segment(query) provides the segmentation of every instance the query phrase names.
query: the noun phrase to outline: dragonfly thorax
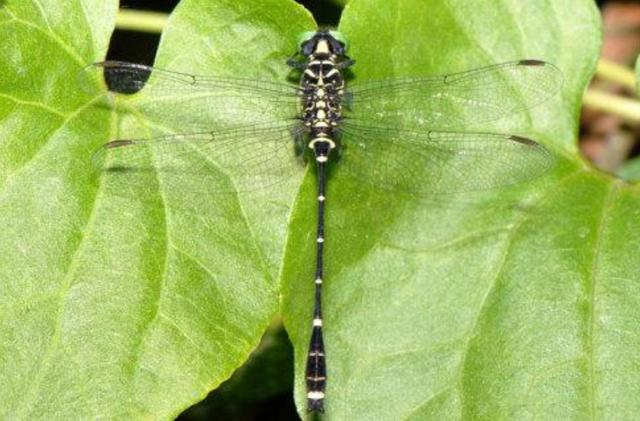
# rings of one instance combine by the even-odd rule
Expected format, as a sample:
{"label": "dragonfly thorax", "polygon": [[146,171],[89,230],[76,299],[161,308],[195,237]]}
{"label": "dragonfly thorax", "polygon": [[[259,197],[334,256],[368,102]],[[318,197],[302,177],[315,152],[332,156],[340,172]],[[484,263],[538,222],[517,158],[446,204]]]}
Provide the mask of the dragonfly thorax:
{"label": "dragonfly thorax", "polygon": [[342,102],[345,86],[344,78],[341,70],[349,65],[350,61],[344,54],[344,47],[328,33],[319,31],[307,43],[302,45],[301,54],[307,58],[300,66],[302,73],[300,85],[302,96],[302,119],[310,138],[309,147],[313,149],[317,160],[326,160],[330,151],[336,147],[337,129],[342,117]]}
{"label": "dragonfly thorax", "polygon": [[[313,148],[317,157],[322,156],[327,156],[329,151],[335,147],[336,131],[342,115],[341,103],[344,90],[344,80],[340,71],[336,66],[335,56],[321,54],[317,55],[313,54],[310,58],[301,80],[301,87],[305,95],[303,99],[303,114],[302,118],[310,136],[309,147]],[[321,148],[323,142],[328,148]]]}

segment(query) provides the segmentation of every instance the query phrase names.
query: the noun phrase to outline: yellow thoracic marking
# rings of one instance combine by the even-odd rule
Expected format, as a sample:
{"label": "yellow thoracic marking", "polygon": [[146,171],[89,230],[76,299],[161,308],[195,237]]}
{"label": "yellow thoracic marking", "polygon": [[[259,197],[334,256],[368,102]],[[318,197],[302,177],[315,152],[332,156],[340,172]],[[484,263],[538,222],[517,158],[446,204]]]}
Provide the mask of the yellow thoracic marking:
{"label": "yellow thoracic marking", "polygon": [[314,149],[316,143],[320,142],[324,142],[329,144],[329,149],[333,149],[337,146],[336,145],[334,141],[328,138],[324,137],[318,137],[309,142],[309,148]]}
{"label": "yellow thoracic marking", "polygon": [[319,40],[316,46],[315,53],[318,54],[328,54],[330,53],[329,46],[328,42],[326,40],[322,39],[320,40]]}
{"label": "yellow thoracic marking", "polygon": [[332,68],[326,75],[326,77],[330,77],[339,71],[335,68]]}
{"label": "yellow thoracic marking", "polygon": [[[304,87],[303,108],[305,112],[304,119],[304,124],[313,139],[307,144],[314,152],[320,141],[325,143],[319,151],[315,158],[318,163],[328,162],[328,151],[338,147],[333,139],[333,129],[339,125],[341,113],[340,97],[336,97],[336,93],[342,96],[344,85],[340,77],[340,70],[336,66],[337,57],[329,53],[329,46],[326,40],[319,40],[314,53],[310,56],[304,73],[307,79],[303,79]],[[321,235],[315,239],[318,244],[323,243],[325,239]],[[320,318],[313,321],[315,326],[322,326]],[[319,196],[318,201],[324,201],[324,196]],[[316,283],[321,284],[323,279],[317,279]]]}

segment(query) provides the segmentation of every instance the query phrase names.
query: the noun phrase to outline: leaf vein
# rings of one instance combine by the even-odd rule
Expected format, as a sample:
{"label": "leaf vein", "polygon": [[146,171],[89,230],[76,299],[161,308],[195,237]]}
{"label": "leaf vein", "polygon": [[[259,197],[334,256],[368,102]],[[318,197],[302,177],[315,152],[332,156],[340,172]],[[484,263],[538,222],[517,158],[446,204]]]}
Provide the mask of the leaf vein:
{"label": "leaf vein", "polygon": [[612,183],[603,201],[602,212],[598,224],[598,228],[594,244],[594,250],[591,267],[591,275],[589,280],[590,296],[589,331],[589,337],[588,342],[590,389],[590,399],[591,419],[596,420],[596,390],[594,357],[595,353],[594,337],[595,327],[596,299],[597,276],[600,263],[600,251],[605,229],[608,224],[610,213],[609,211],[613,203],[613,198],[617,190],[617,183]]}
{"label": "leaf vein", "polygon": [[82,69],[86,63],[84,63],[82,59],[71,46],[67,44],[54,33],[56,32],[45,30],[41,27],[31,22],[25,20],[19,17],[13,13],[5,6],[3,7],[14,19],[10,22],[14,22],[36,30],[60,46],[63,51],[65,51]]}
{"label": "leaf vein", "polygon": [[[33,380],[23,395],[22,401],[18,408],[23,407],[16,412],[26,411],[31,408],[29,405],[41,387],[42,383],[50,368],[53,356],[59,344],[62,328],[62,315],[66,306],[68,296],[73,284],[73,275],[79,262],[78,257],[81,253],[86,236],[87,231],[93,226],[95,222],[97,206],[96,205],[97,201],[95,199],[90,206],[92,206],[78,243],[65,270],[65,274],[61,286],[57,292],[60,304],[58,309],[54,331],[45,352],[42,361],[35,374]],[[22,419],[22,416],[16,416],[17,419]],[[100,193],[96,190],[96,196]]]}
{"label": "leaf vein", "polygon": [[[157,172],[155,173],[158,189],[158,195],[161,201],[161,207],[163,216],[164,228],[164,240],[163,267],[156,300],[154,304],[154,314],[144,328],[137,346],[135,348],[134,365],[139,368],[142,355],[143,349],[149,337],[161,314],[160,310],[166,289],[166,283],[169,264],[169,253],[170,249],[169,230],[170,223],[166,205],[166,199],[163,193],[161,177],[160,178]],[[136,370],[135,377],[139,370]]]}
{"label": "leaf vein", "polygon": [[[20,173],[28,168],[45,149],[45,145],[49,142],[47,140],[43,145],[36,153],[20,166],[16,168],[6,176],[4,183],[0,187],[0,196],[9,189],[8,187],[14,178]],[[64,128],[76,117],[102,97],[102,95],[98,95],[79,107],[73,112],[67,115],[61,114],[61,116],[65,116],[64,120],[61,121],[59,126],[53,131],[56,132]],[[53,135],[49,136],[49,141],[53,136]],[[0,97],[3,97],[1,93]]]}
{"label": "leaf vein", "polygon": [[[477,315],[462,348],[462,354],[458,376],[458,387],[460,398],[460,419],[465,419],[464,412],[464,388],[463,384],[465,372],[466,359],[468,355],[472,340],[475,335],[486,306],[490,297],[497,286],[497,282],[505,266],[511,245],[522,224],[528,220],[528,214],[523,213],[517,222],[508,230],[503,253],[500,262],[495,269],[493,277],[488,289],[481,301]],[[539,205],[549,198],[553,192],[557,191],[560,187],[576,176],[583,173],[583,170],[577,170],[558,180],[553,187],[544,192],[536,201],[535,206]]]}

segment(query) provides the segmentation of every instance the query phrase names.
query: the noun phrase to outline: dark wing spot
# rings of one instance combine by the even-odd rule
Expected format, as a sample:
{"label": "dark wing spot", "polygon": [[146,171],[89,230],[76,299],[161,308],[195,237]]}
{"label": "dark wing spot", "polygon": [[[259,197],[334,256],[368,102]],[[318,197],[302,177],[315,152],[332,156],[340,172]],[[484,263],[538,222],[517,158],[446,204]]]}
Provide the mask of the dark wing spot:
{"label": "dark wing spot", "polygon": [[127,146],[134,144],[134,141],[130,140],[117,140],[106,143],[103,147],[106,149],[109,149]]}
{"label": "dark wing spot", "polygon": [[546,65],[546,62],[540,60],[530,59],[527,59],[519,61],[518,65],[531,66],[542,66]]}
{"label": "dark wing spot", "polygon": [[529,146],[537,146],[538,144],[537,142],[528,138],[523,137],[514,135],[511,135],[508,139],[515,142],[523,144]]}

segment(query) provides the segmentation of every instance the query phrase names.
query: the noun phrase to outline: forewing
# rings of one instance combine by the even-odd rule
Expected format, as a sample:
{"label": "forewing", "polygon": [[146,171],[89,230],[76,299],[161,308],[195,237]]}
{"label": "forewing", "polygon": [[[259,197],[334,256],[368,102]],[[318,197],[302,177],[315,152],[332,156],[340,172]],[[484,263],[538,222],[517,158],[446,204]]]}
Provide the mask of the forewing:
{"label": "forewing", "polygon": [[417,127],[421,126],[436,130],[452,130],[464,128],[468,125],[493,121],[513,113],[520,112],[533,107],[549,99],[560,90],[562,83],[562,73],[552,64],[536,60],[520,60],[481,68],[465,72],[431,77],[411,78],[356,82],[351,87],[347,99],[347,108],[351,110],[350,118],[355,121],[369,121],[373,118],[380,122],[397,125],[400,120],[406,125]]}
{"label": "forewing", "polygon": [[421,196],[463,193],[517,184],[534,179],[549,170],[554,162],[554,157],[545,147],[534,141],[523,137],[498,134],[434,131],[363,126],[345,122],[342,131],[343,153],[341,160],[341,170],[359,180],[383,189],[415,194]]}
{"label": "forewing", "polygon": [[165,70],[140,64],[118,61],[106,61],[91,64],[82,72],[83,83],[90,83],[101,80],[105,82],[110,91],[118,93],[131,94],[139,91],[146,86],[153,90],[157,94],[174,94],[184,92],[202,92],[217,93],[232,92],[236,95],[244,95],[253,96],[257,94],[274,99],[285,98],[297,99],[298,89],[291,84],[263,79],[251,79],[223,76],[205,76]]}
{"label": "forewing", "polygon": [[[148,119],[160,121],[172,127],[174,123],[179,123],[184,131],[199,131],[210,126],[212,116],[219,120],[233,121],[237,124],[273,118],[289,118],[297,116],[300,96],[298,88],[294,84],[265,79],[250,79],[225,76],[204,76],[170,71],[133,63],[114,61],[106,61],[90,65],[80,74],[81,84],[85,89],[93,89],[97,86],[106,85],[109,92],[120,94],[132,94],[144,89],[141,96],[134,96],[128,104],[143,113]],[[176,112],[166,112],[170,106]],[[183,115],[189,115],[188,121],[184,119]]]}

